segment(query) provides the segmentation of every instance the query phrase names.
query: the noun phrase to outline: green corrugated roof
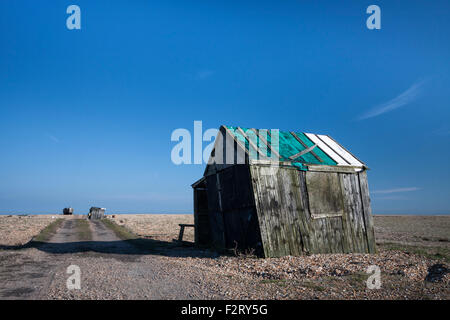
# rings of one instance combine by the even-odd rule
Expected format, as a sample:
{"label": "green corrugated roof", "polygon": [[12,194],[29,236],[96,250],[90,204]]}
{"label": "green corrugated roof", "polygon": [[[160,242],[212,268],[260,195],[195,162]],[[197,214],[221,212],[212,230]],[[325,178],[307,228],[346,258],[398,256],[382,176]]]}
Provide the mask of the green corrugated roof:
{"label": "green corrugated roof", "polygon": [[[261,130],[230,126],[226,126],[229,132],[235,136],[237,140],[241,142],[249,152],[255,159],[259,159],[260,155],[257,155],[257,151],[253,148],[248,140],[249,137],[255,145],[269,157],[271,156],[271,149],[266,146],[265,142],[258,137],[252,130],[256,130],[267,141],[269,145],[272,145],[272,135],[276,133],[278,131],[279,138],[279,145],[277,150],[280,156],[279,161],[288,162],[302,170],[306,170],[305,164],[329,165],[334,166],[338,164],[334,160],[317,145],[311,152],[308,152],[292,160],[289,158],[315,145],[304,133],[298,132],[279,131]],[[238,128],[245,132],[247,137],[242,134]]]}

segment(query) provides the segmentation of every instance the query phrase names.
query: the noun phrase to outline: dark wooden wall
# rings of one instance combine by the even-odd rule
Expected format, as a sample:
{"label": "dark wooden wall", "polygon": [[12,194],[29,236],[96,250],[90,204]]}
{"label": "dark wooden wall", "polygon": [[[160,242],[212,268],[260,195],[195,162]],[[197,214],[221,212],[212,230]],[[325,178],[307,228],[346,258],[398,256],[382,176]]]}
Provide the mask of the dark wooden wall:
{"label": "dark wooden wall", "polygon": [[211,241],[210,226],[208,208],[207,192],[205,187],[194,188],[194,214],[195,236],[195,243],[198,245],[208,245]]}
{"label": "dark wooden wall", "polygon": [[307,253],[375,252],[375,243],[366,172],[353,173],[345,172],[307,172],[288,167],[274,167],[259,165],[251,165],[250,169],[264,253],[265,257],[274,257],[288,255],[299,255]]}
{"label": "dark wooden wall", "polygon": [[212,240],[213,246],[217,248],[236,248],[243,250],[253,248],[256,254],[262,254],[262,247],[259,229],[259,224],[255,206],[254,198],[248,165],[234,165],[206,177],[207,194]]}
{"label": "dark wooden wall", "polygon": [[104,209],[96,207],[91,207],[90,210],[91,219],[100,219],[104,218],[104,213],[105,213]]}

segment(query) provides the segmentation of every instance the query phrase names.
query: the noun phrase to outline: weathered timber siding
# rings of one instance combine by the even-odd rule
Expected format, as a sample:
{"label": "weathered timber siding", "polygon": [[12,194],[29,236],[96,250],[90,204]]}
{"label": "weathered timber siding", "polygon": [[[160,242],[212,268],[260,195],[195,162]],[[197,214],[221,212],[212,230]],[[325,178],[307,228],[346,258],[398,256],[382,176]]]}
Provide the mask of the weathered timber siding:
{"label": "weathered timber siding", "polygon": [[259,223],[257,218],[249,169],[248,165],[234,165],[207,177],[208,205],[213,245],[220,248],[256,249],[256,254],[262,254],[261,249],[261,240],[259,228]]}
{"label": "weathered timber siding", "polygon": [[[367,177],[365,172],[355,173],[323,173],[337,176],[333,178],[326,178],[314,172],[299,171],[294,168],[264,166],[260,165],[251,165],[250,169],[257,213],[265,257],[274,257],[288,255],[300,255],[304,253],[374,252],[375,252],[373,227],[367,183]],[[326,193],[314,193],[311,201],[320,202],[322,196],[325,203],[314,203],[316,214],[312,216],[307,180],[311,185],[311,179],[318,179],[312,183],[317,187],[322,183],[329,183],[333,188],[326,190],[328,186],[324,186]],[[331,192],[336,193],[332,195],[326,194]]]}
{"label": "weathered timber siding", "polygon": [[195,235],[195,243],[199,245],[208,245],[211,241],[210,226],[208,210],[207,192],[206,189],[198,188],[194,190],[194,213]]}
{"label": "weathered timber siding", "polygon": [[345,223],[346,239],[351,252],[369,252],[366,233],[366,229],[364,221],[364,212],[359,182],[357,174],[340,174],[345,197],[344,196],[345,212],[346,214],[343,219]]}
{"label": "weathered timber siding", "polygon": [[370,201],[370,194],[368,184],[367,174],[366,171],[358,173],[359,182],[361,190],[361,195],[363,204],[364,214],[364,218],[367,235],[368,245],[368,252],[372,253],[376,253],[375,240],[374,227]]}
{"label": "weathered timber siding", "polygon": [[305,176],[309,199],[309,208],[312,216],[318,218],[323,217],[342,216],[343,212],[343,193],[341,189],[341,182],[339,178],[339,174],[335,172],[312,172],[308,171]]}
{"label": "weathered timber siding", "polygon": [[287,255],[302,255],[303,241],[309,242],[308,238],[309,234],[305,228],[305,220],[302,198],[299,191],[300,177],[297,170],[285,170],[280,168],[267,166],[250,166],[250,168],[258,218],[259,222],[264,253],[265,257],[273,257]]}
{"label": "weathered timber siding", "polygon": [[223,213],[221,201],[220,179],[218,174],[214,174],[206,177],[207,195],[208,206],[210,227],[211,237],[211,243],[212,247],[220,250],[225,247],[225,238],[223,217]]}

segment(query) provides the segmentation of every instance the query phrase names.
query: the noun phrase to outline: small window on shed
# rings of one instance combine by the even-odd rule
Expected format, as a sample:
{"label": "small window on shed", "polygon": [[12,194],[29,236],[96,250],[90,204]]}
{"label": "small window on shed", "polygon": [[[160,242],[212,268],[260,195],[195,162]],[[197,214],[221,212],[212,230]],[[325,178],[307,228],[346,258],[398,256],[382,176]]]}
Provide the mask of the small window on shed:
{"label": "small window on shed", "polygon": [[309,201],[309,206],[312,218],[322,218],[339,216],[343,216],[343,195],[339,178],[338,173],[332,172],[314,172],[308,171],[306,174],[306,183]]}

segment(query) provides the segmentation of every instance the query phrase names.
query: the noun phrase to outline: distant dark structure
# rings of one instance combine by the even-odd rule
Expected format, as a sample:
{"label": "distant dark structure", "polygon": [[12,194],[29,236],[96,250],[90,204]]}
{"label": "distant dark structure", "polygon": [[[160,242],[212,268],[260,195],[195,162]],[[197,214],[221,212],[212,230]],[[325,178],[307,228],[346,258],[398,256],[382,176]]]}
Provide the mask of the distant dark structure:
{"label": "distant dark structure", "polygon": [[63,215],[72,215],[74,211],[74,209],[70,207],[68,208],[64,208],[63,211]]}
{"label": "distant dark structure", "polygon": [[221,126],[203,177],[192,185],[194,192],[195,242],[199,245],[207,245],[218,249],[235,248],[254,252],[261,257],[276,257],[288,255],[301,255],[309,253],[348,253],[352,252],[375,253],[375,242],[366,170],[368,169],[362,162],[329,136],[295,132],[273,131]]}
{"label": "distant dark structure", "polygon": [[101,219],[105,217],[105,212],[106,208],[92,207],[91,206],[88,216],[89,219]]}

